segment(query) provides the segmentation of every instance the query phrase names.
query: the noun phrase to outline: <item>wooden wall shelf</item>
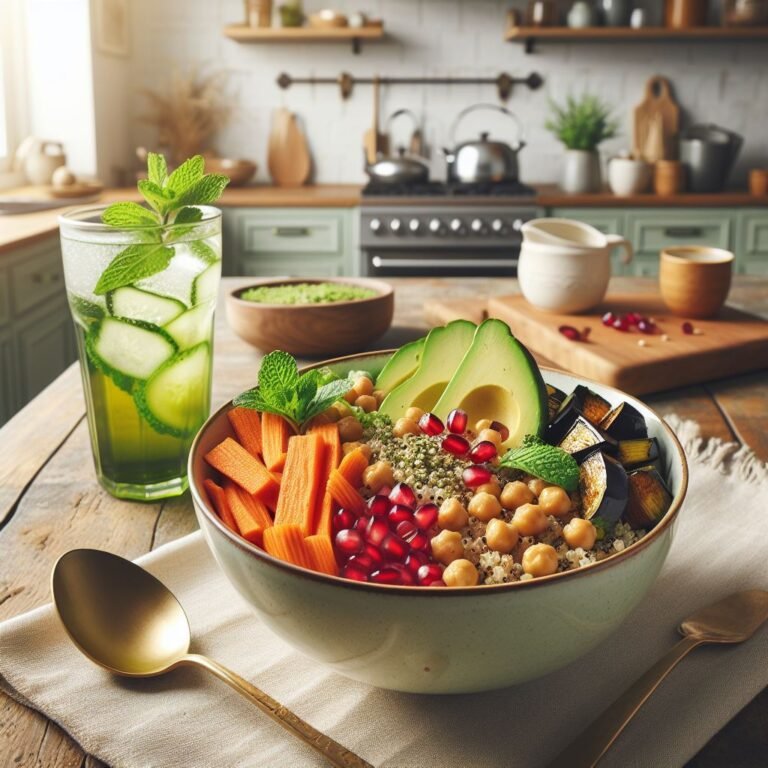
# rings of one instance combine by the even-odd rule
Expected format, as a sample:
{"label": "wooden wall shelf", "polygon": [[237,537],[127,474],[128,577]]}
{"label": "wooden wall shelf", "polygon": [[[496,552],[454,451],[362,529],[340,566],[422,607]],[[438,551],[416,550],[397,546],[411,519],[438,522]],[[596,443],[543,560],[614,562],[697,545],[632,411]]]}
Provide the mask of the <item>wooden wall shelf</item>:
{"label": "wooden wall shelf", "polygon": [[579,29],[564,27],[518,27],[510,27],[504,36],[507,41],[525,44],[526,53],[531,53],[536,42],[541,41],[569,43],[604,41],[625,42],[656,41],[709,41],[713,42],[731,40],[768,40],[768,26],[752,27],[704,27],[685,29],[675,29],[664,27],[648,27],[635,29],[628,27],[595,27]]}
{"label": "wooden wall shelf", "polygon": [[224,32],[225,36],[237,42],[244,43],[287,43],[298,42],[302,43],[337,42],[351,42],[354,53],[359,53],[362,41],[375,41],[383,39],[385,35],[383,26],[322,28],[304,27],[252,27],[240,24],[226,26]]}

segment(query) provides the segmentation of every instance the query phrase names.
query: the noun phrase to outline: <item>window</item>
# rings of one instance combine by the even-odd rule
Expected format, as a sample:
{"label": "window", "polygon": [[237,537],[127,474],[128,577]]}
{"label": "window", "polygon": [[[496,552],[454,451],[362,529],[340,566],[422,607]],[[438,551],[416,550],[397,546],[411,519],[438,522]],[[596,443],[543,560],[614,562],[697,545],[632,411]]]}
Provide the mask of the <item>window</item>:
{"label": "window", "polygon": [[3,172],[11,171],[11,159],[19,143],[25,134],[26,124],[26,112],[24,98],[24,83],[22,61],[24,36],[22,5],[18,0],[1,0],[0,5],[0,186],[13,180],[3,177]]}

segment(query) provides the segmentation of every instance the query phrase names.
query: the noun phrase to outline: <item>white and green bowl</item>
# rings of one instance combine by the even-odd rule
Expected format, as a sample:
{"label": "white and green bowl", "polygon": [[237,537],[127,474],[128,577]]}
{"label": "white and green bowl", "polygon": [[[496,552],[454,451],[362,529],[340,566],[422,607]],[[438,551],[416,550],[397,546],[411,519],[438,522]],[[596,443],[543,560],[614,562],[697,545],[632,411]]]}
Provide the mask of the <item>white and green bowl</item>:
{"label": "white and green bowl", "polygon": [[[545,381],[569,393],[578,383],[586,383],[613,404],[626,399],[645,416],[650,435],[659,440],[665,475],[674,500],[664,518],[643,539],[605,560],[572,571],[510,584],[454,588],[417,588],[361,583],[320,574],[280,561],[229,531],[207,503],[202,481],[214,474],[202,456],[232,431],[226,415],[232,403],[222,406],[203,426],[192,446],[189,462],[190,487],[198,521],[212,553],[229,580],[267,626],[296,649],[348,677],[383,688],[422,693],[465,693],[501,688],[544,675],[575,660],[610,636],[644,597],[660,571],[670,547],[676,518],[688,487],[685,455],[675,435],[659,416],[641,402],[613,388],[543,368]],[[341,374],[362,368],[377,374],[392,352],[355,355],[325,363]]]}

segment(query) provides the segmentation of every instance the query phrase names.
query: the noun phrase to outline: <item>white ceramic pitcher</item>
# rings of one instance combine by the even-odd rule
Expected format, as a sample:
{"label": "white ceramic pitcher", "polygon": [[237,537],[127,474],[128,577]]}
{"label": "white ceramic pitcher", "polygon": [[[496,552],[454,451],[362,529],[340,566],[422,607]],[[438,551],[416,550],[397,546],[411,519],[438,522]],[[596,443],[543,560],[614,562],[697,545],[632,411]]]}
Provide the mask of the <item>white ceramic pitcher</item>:
{"label": "white ceramic pitcher", "polygon": [[617,235],[606,235],[590,225],[575,220],[554,218],[528,220],[522,227],[523,239],[518,267],[518,277],[521,291],[528,302],[542,310],[561,313],[585,312],[597,306],[604,299],[611,273],[611,251],[618,246],[624,250],[623,263],[629,263],[633,256],[632,244]]}

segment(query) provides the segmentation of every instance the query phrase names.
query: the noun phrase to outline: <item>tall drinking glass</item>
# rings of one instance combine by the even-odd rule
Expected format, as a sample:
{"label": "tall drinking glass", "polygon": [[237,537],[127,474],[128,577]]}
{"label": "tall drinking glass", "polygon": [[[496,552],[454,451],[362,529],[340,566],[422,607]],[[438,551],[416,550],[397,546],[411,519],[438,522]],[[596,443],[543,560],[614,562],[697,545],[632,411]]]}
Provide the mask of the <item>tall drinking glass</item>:
{"label": "tall drinking glass", "polygon": [[198,223],[162,226],[162,244],[174,250],[166,269],[100,296],[93,292],[98,279],[114,258],[129,246],[157,241],[157,228],[120,229],[100,223],[103,208],[78,209],[59,217],[66,288],[76,332],[91,443],[97,476],[104,489],[118,498],[152,500],[180,495],[187,488],[186,465],[191,440],[209,414],[212,364],[213,319],[221,271],[221,212],[213,207],[199,206],[204,215]]}

